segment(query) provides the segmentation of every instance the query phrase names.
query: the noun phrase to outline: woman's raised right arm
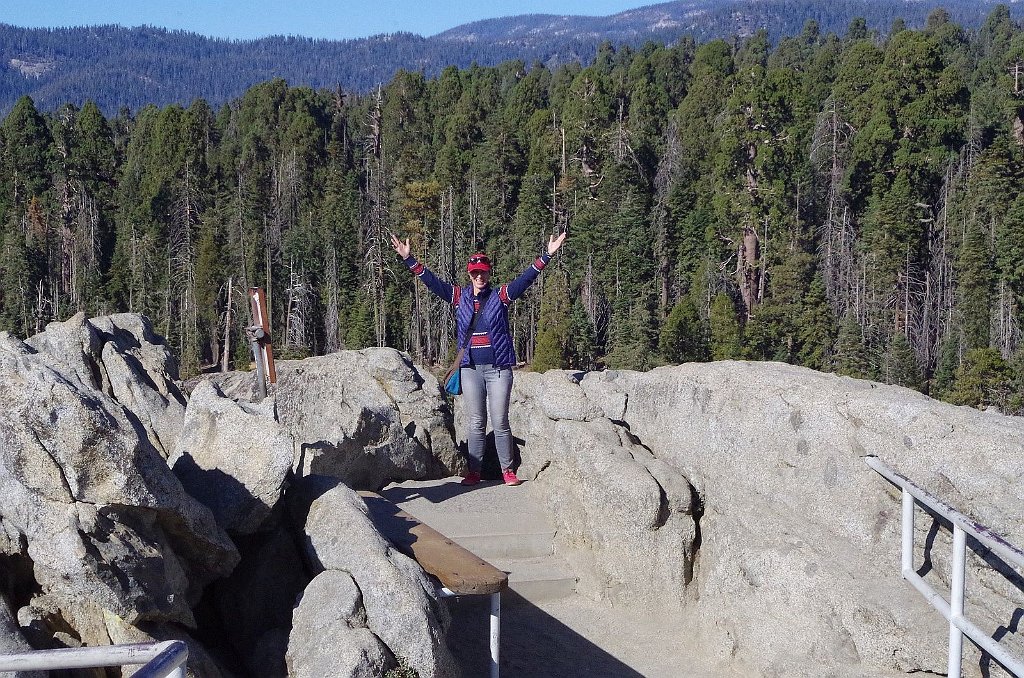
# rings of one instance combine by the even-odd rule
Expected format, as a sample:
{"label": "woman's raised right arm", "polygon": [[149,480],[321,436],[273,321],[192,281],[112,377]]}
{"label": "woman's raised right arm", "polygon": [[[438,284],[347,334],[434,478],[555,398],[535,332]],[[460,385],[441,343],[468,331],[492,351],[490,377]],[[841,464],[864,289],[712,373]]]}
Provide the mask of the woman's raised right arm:
{"label": "woman's raised right arm", "polygon": [[440,298],[454,305],[458,305],[461,290],[451,283],[442,280],[411,255],[408,237],[403,244],[393,233],[391,239],[394,249],[403,260],[406,265],[415,275],[421,279],[431,292]]}

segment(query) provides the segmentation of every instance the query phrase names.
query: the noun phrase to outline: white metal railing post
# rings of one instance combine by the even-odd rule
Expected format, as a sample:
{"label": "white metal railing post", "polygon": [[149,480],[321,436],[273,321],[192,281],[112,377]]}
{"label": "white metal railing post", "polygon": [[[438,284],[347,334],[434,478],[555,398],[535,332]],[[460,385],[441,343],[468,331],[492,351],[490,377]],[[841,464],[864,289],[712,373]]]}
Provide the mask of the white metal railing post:
{"label": "white metal railing post", "polygon": [[[490,678],[499,678],[500,664],[500,622],[501,612],[500,591],[489,594],[490,600],[490,640],[489,644],[490,656],[489,660],[490,668]],[[438,593],[444,597],[457,597],[470,594],[459,594],[445,587],[438,587]]]}
{"label": "white metal railing post", "polygon": [[500,592],[495,592],[490,595],[491,600],[490,613],[490,678],[499,678],[500,620]]}
{"label": "white metal railing post", "polygon": [[913,495],[904,487],[902,493],[902,571],[904,575],[914,571],[913,561],[914,547],[914,542],[915,502]]}
{"label": "white metal railing post", "polygon": [[134,678],[186,678],[186,662],[188,654],[187,644],[179,641],[168,646],[159,654],[133,674]]}
{"label": "white metal railing post", "polygon": [[966,548],[966,534],[960,526],[954,523],[953,530],[953,563],[951,579],[950,602],[949,655],[947,674],[949,678],[960,678],[961,674],[963,633],[957,625],[958,621],[963,620],[965,588]]}
{"label": "white metal railing post", "polygon": [[[874,456],[867,456],[864,463],[902,491],[903,520],[902,525],[901,564],[903,577],[919,591],[950,623],[948,673],[950,678],[961,677],[963,636],[965,635],[1009,672],[1020,678],[1024,678],[1024,661],[1014,656],[989,633],[984,631],[964,616],[964,605],[966,582],[966,551],[968,534],[1007,564],[1024,569],[1024,551],[994,533],[991,529],[972,520],[889,467]],[[917,502],[953,526],[953,558],[949,602],[913,569],[914,510]]]}

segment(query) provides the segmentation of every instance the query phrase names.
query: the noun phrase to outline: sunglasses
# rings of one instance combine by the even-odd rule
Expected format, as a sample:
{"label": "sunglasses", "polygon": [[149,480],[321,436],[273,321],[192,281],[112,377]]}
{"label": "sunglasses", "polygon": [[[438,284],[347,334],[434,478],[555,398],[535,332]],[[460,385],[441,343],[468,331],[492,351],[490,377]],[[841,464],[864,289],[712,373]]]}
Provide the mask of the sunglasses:
{"label": "sunglasses", "polygon": [[490,264],[489,258],[485,256],[473,256],[468,261],[469,264],[479,264],[481,263],[486,264]]}
{"label": "sunglasses", "polygon": [[469,277],[479,277],[489,275],[491,271],[481,270],[477,270],[469,273]]}

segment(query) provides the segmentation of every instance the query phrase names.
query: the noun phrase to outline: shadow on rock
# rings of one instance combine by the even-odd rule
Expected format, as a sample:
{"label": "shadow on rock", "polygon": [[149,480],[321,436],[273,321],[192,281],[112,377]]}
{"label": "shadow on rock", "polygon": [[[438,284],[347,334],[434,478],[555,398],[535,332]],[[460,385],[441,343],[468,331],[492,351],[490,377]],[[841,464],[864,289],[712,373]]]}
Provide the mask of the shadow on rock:
{"label": "shadow on rock", "polygon": [[[601,678],[642,678],[642,675],[511,590],[502,592],[500,651],[500,673],[503,678],[570,678],[574,677]],[[452,621],[447,642],[465,676],[489,676],[489,596],[464,596],[449,599]]]}

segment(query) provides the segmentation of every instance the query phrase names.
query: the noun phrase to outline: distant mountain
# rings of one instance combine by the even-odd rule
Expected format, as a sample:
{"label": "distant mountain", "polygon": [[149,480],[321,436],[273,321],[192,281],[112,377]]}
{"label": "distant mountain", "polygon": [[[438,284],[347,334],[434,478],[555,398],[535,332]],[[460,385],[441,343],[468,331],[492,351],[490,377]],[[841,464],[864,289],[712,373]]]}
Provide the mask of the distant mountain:
{"label": "distant mountain", "polygon": [[[338,41],[292,37],[275,37],[245,41],[214,39],[191,33],[148,27],[101,26],[52,29],[29,29],[0,24],[0,114],[5,114],[22,94],[31,95],[40,109],[53,110],[63,104],[95,100],[108,115],[124,107],[135,110],[149,103],[186,105],[200,97],[216,106],[237,97],[255,83],[281,76],[293,85],[366,91],[390,80],[398,69],[421,71],[432,78],[447,66],[492,65],[514,59],[556,66],[569,61],[590,61],[601,41],[638,46],[648,41],[671,44],[688,35],[699,41],[720,37],[746,36],[765,28],[773,39],[799,33],[809,18],[817,22],[822,32],[844,33],[852,18],[864,17],[869,27],[885,33],[896,18],[903,18],[909,27],[921,27],[930,11],[943,5],[955,21],[967,28],[978,27],[998,3],[993,0],[706,0],[679,0],[635,9],[605,17],[525,15],[474,22],[428,37],[405,33]],[[1011,1],[1011,14],[1019,20],[1024,12],[1024,4]]]}

